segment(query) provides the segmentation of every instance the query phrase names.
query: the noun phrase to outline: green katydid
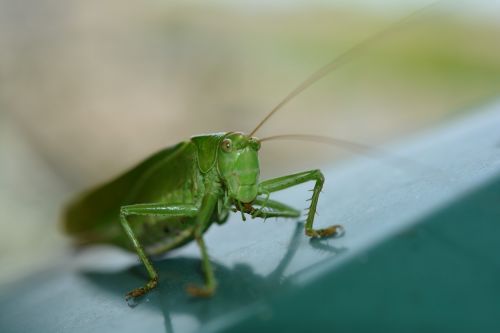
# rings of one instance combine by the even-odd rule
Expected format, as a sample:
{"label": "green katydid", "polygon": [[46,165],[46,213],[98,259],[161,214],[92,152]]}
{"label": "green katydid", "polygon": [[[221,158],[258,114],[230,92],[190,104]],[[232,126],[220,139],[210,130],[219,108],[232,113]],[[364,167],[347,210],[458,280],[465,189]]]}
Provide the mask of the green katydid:
{"label": "green katydid", "polygon": [[127,172],[110,182],[85,193],[70,204],[65,213],[64,226],[67,233],[83,243],[110,243],[137,252],[149,275],[149,281],[142,287],[132,290],[126,295],[127,299],[142,296],[157,286],[158,275],[148,256],[162,254],[194,240],[199,246],[205,286],[189,286],[186,291],[195,296],[211,296],[216,288],[216,281],[203,236],[204,232],[214,223],[223,224],[227,219],[230,211],[240,211],[243,218],[246,213],[253,218],[266,218],[273,217],[296,218],[300,215],[299,210],[269,198],[272,193],[306,182],[315,182],[305,224],[305,234],[310,237],[327,237],[341,232],[342,228],[338,224],[315,230],[313,225],[319,197],[325,179],[320,170],[312,170],[259,182],[260,169],[258,153],[262,142],[273,139],[288,138],[321,141],[339,145],[356,150],[367,150],[366,146],[331,138],[301,135],[275,136],[258,140],[254,135],[268,119],[299,93],[348,60],[353,55],[407,20],[409,16],[350,49],[312,75],[288,95],[248,134],[237,132],[218,133],[194,136],[190,140],[165,149],[158,152]]}
{"label": "green katydid", "polygon": [[269,198],[270,193],[310,181],[315,183],[305,227],[306,234],[311,237],[324,237],[338,232],[340,225],[314,230],[313,225],[316,208],[324,178],[320,170],[313,170],[259,182],[259,164],[258,153],[260,146],[259,140],[241,133],[230,132],[204,135],[192,137],[190,141],[180,143],[157,153],[117,179],[85,194],[68,208],[65,218],[66,231],[80,240],[89,243],[111,243],[137,252],[148,273],[150,280],[147,284],[128,293],[127,297],[137,297],[146,293],[157,285],[158,275],[147,255],[161,254],[195,240],[200,248],[206,284],[202,287],[189,286],[187,292],[197,296],[210,296],[215,291],[216,283],[203,238],[203,234],[213,222],[223,224],[233,208],[254,217],[300,217],[300,211]]}

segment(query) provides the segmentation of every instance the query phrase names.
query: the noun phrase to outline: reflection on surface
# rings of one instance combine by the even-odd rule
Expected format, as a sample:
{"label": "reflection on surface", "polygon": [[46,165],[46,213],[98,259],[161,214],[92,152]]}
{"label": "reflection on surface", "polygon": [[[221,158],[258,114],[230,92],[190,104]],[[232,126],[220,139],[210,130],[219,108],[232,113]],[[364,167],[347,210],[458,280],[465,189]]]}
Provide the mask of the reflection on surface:
{"label": "reflection on surface", "polygon": [[[184,320],[186,316],[197,323],[189,323],[182,322],[181,326],[192,325],[205,325],[217,320],[231,321],[234,316],[238,316],[243,309],[249,315],[253,306],[264,303],[277,293],[285,293],[290,290],[294,281],[283,274],[297,251],[300,239],[303,235],[303,223],[299,223],[295,229],[286,254],[272,272],[266,276],[262,276],[253,272],[252,267],[245,264],[237,264],[231,268],[212,261],[218,283],[217,293],[211,299],[200,299],[189,296],[184,289],[188,283],[202,283],[202,278],[200,266],[201,261],[196,258],[173,258],[155,262],[155,266],[160,274],[160,282],[157,289],[144,297],[138,300],[134,307],[146,307],[160,310],[164,316],[165,328],[167,332],[172,332],[181,325],[173,325],[179,318]],[[85,277],[105,291],[125,295],[126,291],[134,288],[143,283],[145,277],[139,265],[131,269],[115,273],[84,273]],[[315,239],[310,241],[310,245],[316,249],[336,254],[344,253],[347,248],[337,248],[327,244],[322,240]]]}

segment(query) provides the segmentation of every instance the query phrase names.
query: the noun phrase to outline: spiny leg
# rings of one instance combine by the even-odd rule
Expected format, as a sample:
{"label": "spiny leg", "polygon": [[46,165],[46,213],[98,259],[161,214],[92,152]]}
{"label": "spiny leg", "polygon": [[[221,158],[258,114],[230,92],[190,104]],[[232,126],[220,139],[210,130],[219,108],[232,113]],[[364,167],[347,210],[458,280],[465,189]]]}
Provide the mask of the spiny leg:
{"label": "spiny leg", "polygon": [[306,235],[310,237],[326,237],[334,234],[342,230],[341,225],[335,225],[321,229],[314,229],[313,226],[314,218],[319,197],[324,181],[324,177],[320,170],[313,170],[267,180],[259,184],[259,193],[274,192],[288,188],[309,181],[315,181],[315,185],[314,187],[308,214],[306,221],[305,230]]}
{"label": "spiny leg", "polygon": [[267,218],[273,217],[296,218],[300,216],[300,211],[287,205],[277,201],[266,198],[264,199],[257,197],[252,204],[255,205],[260,206],[260,208],[251,213],[252,218],[258,217],[266,219]]}
{"label": "spiny leg", "polygon": [[264,198],[260,197],[258,197],[252,202],[252,206],[255,205],[257,205],[261,207],[258,209],[253,209],[253,211],[251,213],[252,218],[256,217],[258,215],[267,207],[268,207],[268,202],[270,197],[270,193],[268,192],[264,193],[261,193],[265,196]]}
{"label": "spiny leg", "polygon": [[171,205],[159,203],[154,203],[152,204],[141,204],[125,206],[121,207],[120,212],[120,221],[125,232],[132,242],[135,249],[139,257],[144,265],[151,280],[144,286],[133,290],[126,294],[126,299],[142,296],[157,286],[158,280],[158,275],[151,262],[147,256],[142,245],[139,241],[127,220],[128,216],[136,215],[141,216],[152,216],[175,217],[195,217],[199,209],[194,205]]}

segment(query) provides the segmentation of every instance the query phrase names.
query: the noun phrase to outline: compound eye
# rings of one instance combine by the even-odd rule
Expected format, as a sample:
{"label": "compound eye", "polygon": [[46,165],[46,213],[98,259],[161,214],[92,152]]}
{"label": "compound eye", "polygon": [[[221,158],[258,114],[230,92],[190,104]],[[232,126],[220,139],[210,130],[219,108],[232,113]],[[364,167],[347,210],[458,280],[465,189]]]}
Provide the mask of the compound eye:
{"label": "compound eye", "polygon": [[227,138],[223,140],[221,144],[221,148],[226,152],[230,152],[232,149],[232,141],[229,139]]}

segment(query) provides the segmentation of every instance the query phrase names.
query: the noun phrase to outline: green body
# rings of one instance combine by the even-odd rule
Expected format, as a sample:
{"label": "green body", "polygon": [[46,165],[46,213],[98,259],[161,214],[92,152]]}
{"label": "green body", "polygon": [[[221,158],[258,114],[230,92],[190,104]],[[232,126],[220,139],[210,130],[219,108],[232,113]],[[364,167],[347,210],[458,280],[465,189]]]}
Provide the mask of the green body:
{"label": "green body", "polygon": [[269,198],[271,193],[308,181],[316,181],[305,228],[307,236],[322,237],[336,233],[338,226],[315,230],[312,226],[317,203],[324,179],[319,170],[307,171],[266,181],[259,182],[260,172],[258,154],[260,143],[258,139],[239,133],[230,132],[198,136],[157,153],[123,175],[102,186],[83,194],[68,207],[64,220],[65,231],[82,243],[108,243],[117,245],[137,252],[151,279],[148,284],[129,293],[128,297],[141,296],[156,286],[159,277],[147,256],[162,254],[193,240],[197,242],[201,250],[203,270],[205,274],[206,284],[203,288],[189,286],[188,291],[197,296],[210,296],[215,289],[215,281],[202,235],[213,223],[225,223],[231,210],[240,210],[243,218],[245,213],[255,217],[299,217],[299,211]]}
{"label": "green body", "polygon": [[[118,178],[100,187],[85,194],[71,205],[67,211],[65,223],[66,231],[83,243],[109,243],[133,250],[134,248],[120,224],[120,207],[141,203],[190,204],[198,204],[203,197],[205,176],[197,165],[197,151],[193,142],[184,142],[160,151]],[[184,230],[192,229],[194,225],[194,217],[177,216],[165,218],[154,216],[131,216],[130,220],[132,228],[148,253],[152,253],[150,249],[159,244],[167,244],[173,240],[177,234]],[[142,220],[139,224],[133,222],[138,218]],[[226,219],[220,218],[220,222]]]}

